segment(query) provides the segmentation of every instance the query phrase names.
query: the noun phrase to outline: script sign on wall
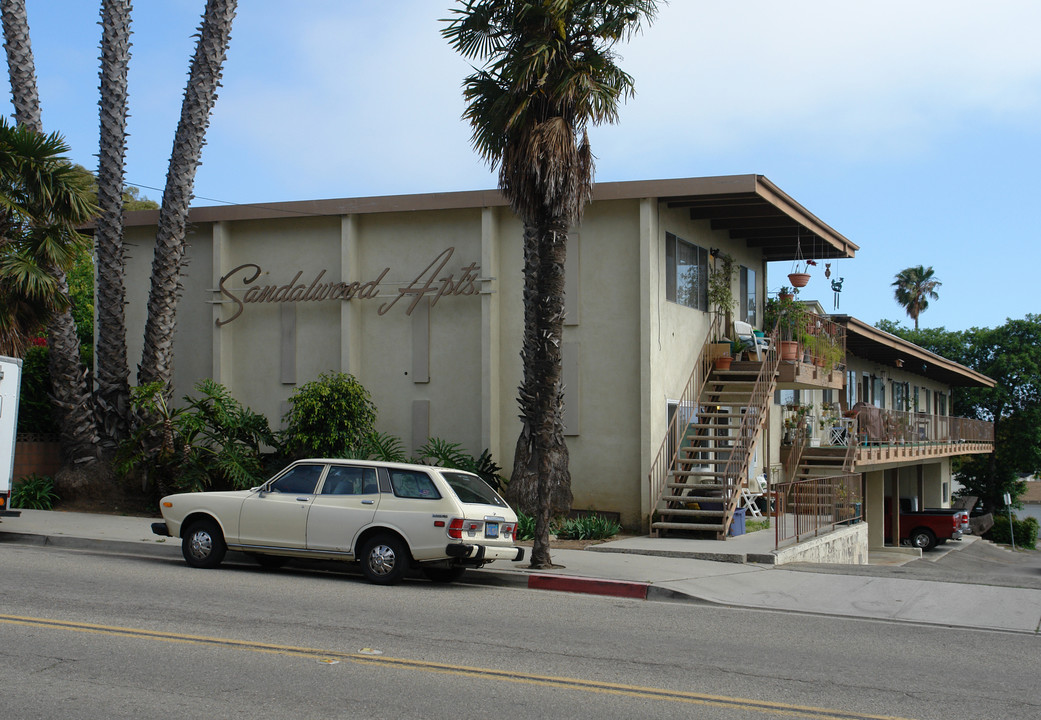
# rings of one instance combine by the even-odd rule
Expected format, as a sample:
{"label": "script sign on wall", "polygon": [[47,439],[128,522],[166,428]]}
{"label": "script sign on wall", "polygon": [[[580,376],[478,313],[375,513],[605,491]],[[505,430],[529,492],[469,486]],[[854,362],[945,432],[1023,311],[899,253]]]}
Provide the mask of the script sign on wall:
{"label": "script sign on wall", "polygon": [[[310,282],[299,282],[304,272],[298,270],[292,280],[282,285],[256,285],[264,271],[259,264],[245,263],[233,269],[220,278],[219,292],[236,307],[230,318],[215,321],[218,327],[228,324],[240,316],[248,303],[320,302],[332,300],[369,300],[381,297],[380,285],[390,272],[389,266],[374,278],[366,281],[339,282],[322,282],[327,270],[321,269]],[[451,246],[443,251],[407,285],[397,288],[393,298],[381,304],[376,312],[382,316],[404,297],[412,297],[405,314],[409,316],[423,297],[432,296],[432,307],[444,296],[465,296],[476,295],[480,292],[477,285],[479,265],[475,262],[460,267],[461,277],[457,280],[454,274],[441,275],[455,251]],[[246,291],[228,285],[238,276]]]}

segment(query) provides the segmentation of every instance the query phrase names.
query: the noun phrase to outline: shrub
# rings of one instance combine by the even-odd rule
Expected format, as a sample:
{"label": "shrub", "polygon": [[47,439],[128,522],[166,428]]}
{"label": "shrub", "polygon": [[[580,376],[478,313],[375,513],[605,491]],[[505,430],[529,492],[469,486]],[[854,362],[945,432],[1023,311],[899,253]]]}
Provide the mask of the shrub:
{"label": "shrub", "polygon": [[600,515],[591,514],[556,522],[555,535],[560,539],[585,540],[598,540],[612,537],[618,533],[621,529],[620,525],[616,522]]}
{"label": "shrub", "polygon": [[[612,537],[622,530],[620,524],[596,513],[573,518],[556,518],[550,522],[550,533],[556,535],[558,539],[583,540],[600,540]],[[535,518],[518,512],[517,540],[533,540],[535,531]]]}
{"label": "shrub", "polygon": [[196,384],[200,397],[185,396],[186,407],[172,410],[166,400],[166,385],[158,382],[131,389],[131,401],[141,420],[129,439],[119,446],[114,469],[124,477],[138,473],[144,476],[144,486],[151,480],[161,496],[175,490],[192,492],[210,489],[244,489],[261,483],[264,478],[262,446],[275,444],[276,440],[265,417],[240,404],[224,386],[207,379]]}
{"label": "shrub", "polygon": [[501,494],[505,490],[506,479],[500,475],[501,469],[494,461],[489,450],[485,449],[480,456],[476,458],[465,452],[459,444],[445,441],[438,438],[430,438],[427,443],[418,449],[420,456],[425,459],[433,459],[440,466],[468,471],[478,475],[495,490]]}
{"label": "shrub", "polygon": [[[1038,536],[1039,524],[1035,518],[1028,517],[1020,521],[1017,516],[1013,515],[1012,527],[1016,547],[1035,549]],[[1013,540],[1012,534],[1009,529],[1010,528],[1008,515],[994,514],[994,526],[986,534],[989,539],[996,543],[1011,544]]]}
{"label": "shrub", "polygon": [[374,429],[376,410],[369,394],[357,379],[347,373],[321,374],[318,379],[305,384],[297,389],[288,400],[292,408],[285,416],[286,428],[281,434],[283,450],[292,457],[323,457],[338,458],[358,456],[366,450],[366,438]]}
{"label": "shrub", "polygon": [[37,475],[33,473],[15,482],[12,488],[11,501],[11,506],[26,509],[50,510],[59,498],[54,491],[53,481],[50,477]]}
{"label": "shrub", "polygon": [[381,433],[373,431],[366,435],[363,442],[363,448],[360,454],[360,459],[370,459],[391,462],[406,462],[408,459],[401,439],[387,433]]}
{"label": "shrub", "polygon": [[17,429],[18,433],[56,434],[59,430],[50,398],[51,383],[48,365],[49,352],[47,346],[30,346],[25,352],[23,360]]}

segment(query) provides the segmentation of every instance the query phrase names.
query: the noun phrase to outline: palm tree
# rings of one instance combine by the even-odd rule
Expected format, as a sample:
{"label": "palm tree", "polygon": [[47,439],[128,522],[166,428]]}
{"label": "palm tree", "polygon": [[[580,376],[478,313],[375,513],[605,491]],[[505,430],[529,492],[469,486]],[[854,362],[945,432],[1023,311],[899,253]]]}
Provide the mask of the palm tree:
{"label": "palm tree", "polygon": [[927,309],[929,301],[939,299],[936,289],[943,283],[934,278],[934,271],[931,266],[927,268],[920,266],[906,268],[895,276],[895,280],[892,284],[897,302],[904,307],[909,317],[913,318],[915,323],[915,330],[919,330],[919,315]]}
{"label": "palm tree", "polygon": [[181,289],[180,280],[186,248],[185,237],[189,206],[192,199],[195,174],[199,164],[212,109],[216,100],[238,0],[207,0],[182,104],[181,115],[176,132],[159,217],[142,357],[138,372],[138,385],[144,385],[158,381],[170,385],[172,379],[173,337],[176,321],[176,308]]}
{"label": "palm tree", "polygon": [[124,273],[125,261],[123,242],[124,176],[126,146],[127,86],[130,41],[131,0],[103,0],[101,10],[100,125],[99,162],[97,189],[100,212],[95,229],[97,321],[96,405],[101,442],[108,451],[113,451],[118,442],[128,437],[130,422],[129,371],[127,358]]}
{"label": "palm tree", "polygon": [[633,94],[633,79],[615,64],[614,43],[628,38],[656,16],[657,0],[462,0],[441,33],[466,58],[484,60],[485,66],[464,80],[465,117],[472,126],[472,145],[499,173],[499,187],[524,225],[524,325],[522,348],[523,375],[518,398],[522,424],[507,496],[518,508],[537,518],[531,566],[550,567],[549,524],[551,512],[569,510],[572,497],[562,418],[561,349],[564,310],[564,267],[568,230],[579,222],[592,189],[593,159],[586,133],[587,125],[616,121],[619,101]]}
{"label": "palm tree", "polygon": [[[80,362],[79,343],[74,319],[69,308],[67,277],[61,265],[46,268],[54,278],[56,293],[65,309],[54,315],[48,325],[49,360],[53,398],[60,411],[61,443],[66,464],[78,464],[82,467],[91,466],[97,458],[97,438],[90,387],[86,380],[86,374]],[[0,0],[0,16],[2,20],[15,115],[18,124],[42,135],[42,123],[38,91],[24,0]]]}
{"label": "palm tree", "polygon": [[46,137],[23,126],[12,127],[0,117],[0,272],[0,349],[7,354],[21,355],[28,341],[44,328],[54,315],[68,310],[68,296],[62,293],[54,269],[68,271],[89,245],[88,239],[76,231],[76,226],[91,219],[96,209],[92,199],[91,178],[88,173],[70,163],[61,155],[70,149],[56,133]]}

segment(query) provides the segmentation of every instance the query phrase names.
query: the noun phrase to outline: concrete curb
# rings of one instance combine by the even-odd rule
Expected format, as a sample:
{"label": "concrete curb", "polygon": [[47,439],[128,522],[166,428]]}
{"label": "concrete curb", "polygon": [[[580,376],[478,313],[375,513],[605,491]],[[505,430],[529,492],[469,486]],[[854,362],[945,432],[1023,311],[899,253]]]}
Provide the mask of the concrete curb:
{"label": "concrete curb", "polygon": [[649,583],[645,583],[561,575],[553,575],[533,574],[528,577],[527,587],[531,589],[540,589],[576,593],[590,594],[646,600],[648,596]]}

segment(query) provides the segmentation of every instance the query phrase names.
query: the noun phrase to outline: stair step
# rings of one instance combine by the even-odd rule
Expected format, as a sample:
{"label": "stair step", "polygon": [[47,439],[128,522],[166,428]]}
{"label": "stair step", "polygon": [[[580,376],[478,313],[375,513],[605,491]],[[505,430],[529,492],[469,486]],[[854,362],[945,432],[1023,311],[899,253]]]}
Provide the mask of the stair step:
{"label": "stair step", "polygon": [[684,523],[660,522],[654,522],[651,527],[657,530],[667,530],[671,529],[678,530],[701,530],[717,532],[721,532],[724,524]]}
{"label": "stair step", "polygon": [[697,516],[706,517],[725,517],[727,511],[723,510],[700,510],[681,508],[658,508],[659,515],[667,515],[679,517],[693,517]]}
{"label": "stair step", "polygon": [[728,473],[716,471],[706,471],[684,470],[674,470],[672,474],[675,476],[685,476],[689,477],[693,476],[702,477],[715,477],[719,478],[726,477]]}

